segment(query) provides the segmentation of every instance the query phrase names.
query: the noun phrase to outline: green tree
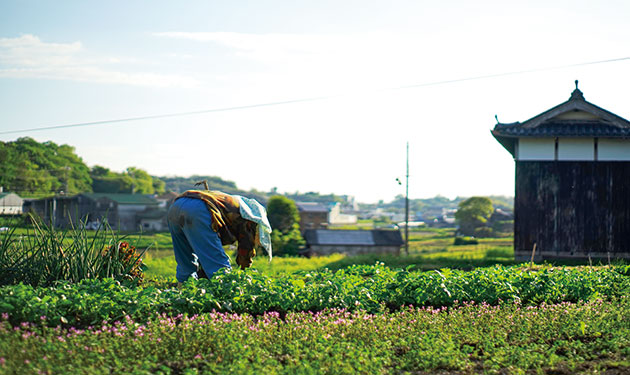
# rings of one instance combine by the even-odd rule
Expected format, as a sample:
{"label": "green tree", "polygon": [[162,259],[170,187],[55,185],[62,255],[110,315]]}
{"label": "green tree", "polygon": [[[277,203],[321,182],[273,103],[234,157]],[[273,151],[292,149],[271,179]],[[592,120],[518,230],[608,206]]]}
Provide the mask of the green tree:
{"label": "green tree", "polygon": [[0,184],[5,190],[32,196],[50,195],[62,192],[72,194],[91,191],[92,182],[87,165],[75,153],[75,149],[68,145],[58,145],[50,141],[40,143],[29,137],[24,137],[12,142],[0,142]]}
{"label": "green tree", "polygon": [[164,182],[158,178],[150,176],[146,171],[135,167],[129,167],[123,173],[119,173],[111,171],[107,168],[97,165],[92,168],[90,172],[93,182],[92,187],[94,192],[105,193],[128,193],[143,194],[164,193]]}
{"label": "green tree", "polygon": [[159,177],[152,176],[153,183],[152,181],[154,192],[157,194],[161,194],[165,192],[165,182],[158,178]]}
{"label": "green tree", "polygon": [[486,226],[487,222],[494,210],[491,199],[485,197],[471,197],[459,203],[457,212],[455,213],[455,217],[459,225],[459,231],[465,235],[474,235],[475,229]]}
{"label": "green tree", "polygon": [[113,172],[107,168],[97,165],[92,168],[90,172],[93,182],[92,187],[94,192],[101,193],[131,193],[133,184],[133,180],[129,175],[121,173]]}
{"label": "green tree", "polygon": [[128,167],[125,174],[131,178],[132,182],[132,186],[131,193],[142,194],[154,194],[153,180],[151,176],[144,170],[133,167]]}
{"label": "green tree", "polygon": [[273,229],[272,236],[272,245],[274,249],[274,254],[280,255],[297,255],[300,248],[305,242],[300,233],[299,223],[300,219],[299,212],[294,201],[284,196],[277,195],[270,198],[267,204],[267,210],[268,218]]}

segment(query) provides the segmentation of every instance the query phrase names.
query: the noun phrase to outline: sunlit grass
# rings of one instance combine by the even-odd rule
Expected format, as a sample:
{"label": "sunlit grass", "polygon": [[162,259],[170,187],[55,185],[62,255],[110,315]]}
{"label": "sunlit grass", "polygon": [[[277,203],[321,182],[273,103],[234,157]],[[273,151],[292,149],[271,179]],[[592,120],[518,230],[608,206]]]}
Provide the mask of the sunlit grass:
{"label": "sunlit grass", "polygon": [[[453,245],[454,239],[454,229],[438,229],[422,228],[424,229],[410,231],[410,252],[408,256],[404,253],[404,246],[400,255],[376,254],[370,254],[355,256],[347,256],[343,254],[335,254],[310,258],[298,257],[275,257],[270,264],[264,256],[254,258],[253,268],[266,275],[273,276],[311,270],[327,268],[334,270],[340,269],[354,264],[373,264],[378,261],[395,268],[434,269],[449,267],[466,269],[497,264],[507,265],[516,263],[513,258],[512,237],[479,239],[479,244],[458,246]],[[174,277],[176,264],[172,252],[172,247],[165,251],[169,244],[161,232],[162,242],[159,249],[150,249],[144,261],[147,265],[146,276],[150,278],[167,277]],[[226,252],[233,258],[233,249],[226,247]],[[145,241],[152,241],[152,236],[146,236]]]}

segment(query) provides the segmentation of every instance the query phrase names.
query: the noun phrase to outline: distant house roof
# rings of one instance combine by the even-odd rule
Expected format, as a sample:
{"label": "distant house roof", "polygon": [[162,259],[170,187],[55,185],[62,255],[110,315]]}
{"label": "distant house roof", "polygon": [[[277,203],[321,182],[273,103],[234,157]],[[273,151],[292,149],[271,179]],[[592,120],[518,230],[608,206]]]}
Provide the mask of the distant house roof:
{"label": "distant house roof", "polygon": [[329,211],[328,207],[327,205],[315,202],[296,202],[296,205],[299,211],[306,212],[324,212],[328,213]]}
{"label": "distant house roof", "polygon": [[161,200],[174,200],[177,196],[178,198],[179,194],[171,191],[168,191],[157,196],[156,199]]}
{"label": "distant house roof", "polygon": [[630,121],[595,105],[585,100],[583,94],[577,87],[577,80],[576,87],[569,100],[542,113],[524,122],[506,123],[497,123],[492,131],[492,135],[514,156],[515,150],[515,143],[518,138],[525,137],[595,137],[618,138],[630,138]]}
{"label": "distant house roof", "polygon": [[310,229],[305,231],[304,235],[307,245],[335,245],[378,246],[400,246],[404,243],[401,236],[400,231],[394,230],[338,230],[316,229]]}
{"label": "distant house roof", "polygon": [[13,202],[21,205],[21,202],[23,202],[23,199],[18,196],[17,194],[8,192],[1,192],[0,195],[0,200],[5,200],[5,198],[7,202]]}
{"label": "distant house roof", "polygon": [[94,200],[105,198],[109,199],[121,205],[157,205],[158,203],[156,199],[150,196],[145,195],[141,194],[131,194],[109,193],[82,193],[82,195]]}

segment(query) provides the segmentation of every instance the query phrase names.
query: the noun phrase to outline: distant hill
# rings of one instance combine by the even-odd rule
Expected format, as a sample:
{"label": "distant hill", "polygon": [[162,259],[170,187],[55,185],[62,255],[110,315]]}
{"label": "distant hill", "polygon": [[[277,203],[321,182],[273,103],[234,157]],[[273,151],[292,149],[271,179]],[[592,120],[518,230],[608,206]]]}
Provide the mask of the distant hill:
{"label": "distant hill", "polygon": [[157,178],[165,183],[165,190],[181,193],[187,190],[198,189],[204,189],[204,185],[195,186],[196,183],[206,181],[210,190],[218,190],[230,194],[240,195],[255,199],[264,204],[268,199],[269,194],[256,191],[246,191],[238,188],[234,182],[225,180],[216,176],[193,175],[189,177],[171,176],[153,176],[153,178]]}

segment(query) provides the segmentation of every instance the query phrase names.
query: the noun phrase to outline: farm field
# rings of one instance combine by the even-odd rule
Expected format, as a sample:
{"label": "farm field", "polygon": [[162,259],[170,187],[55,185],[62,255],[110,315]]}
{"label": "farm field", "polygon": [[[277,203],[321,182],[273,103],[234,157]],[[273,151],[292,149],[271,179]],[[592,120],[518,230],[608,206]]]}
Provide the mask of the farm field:
{"label": "farm field", "polygon": [[[362,264],[371,265],[382,261],[386,266],[402,268],[410,267],[419,270],[427,270],[445,268],[470,269],[477,267],[490,266],[495,264],[508,265],[516,264],[513,258],[512,237],[494,238],[480,238],[478,245],[453,245],[454,239],[454,229],[430,229],[426,229],[410,231],[409,257],[405,255],[403,249],[400,256],[388,255],[366,255],[350,257],[338,254],[313,258],[283,258],[275,257],[270,265],[264,257],[255,258],[252,267],[267,275],[280,275],[294,272],[327,268],[331,270],[338,270],[354,264]],[[144,260],[148,267],[146,271],[147,277],[174,277],[175,261],[172,256],[170,238],[167,232],[142,236],[137,247],[141,248],[151,246]],[[226,248],[227,253],[231,255],[234,251]],[[130,242],[134,243],[135,237],[129,237]]]}
{"label": "farm field", "polygon": [[152,241],[156,243],[146,254],[147,276],[142,283],[113,279],[60,282],[38,287],[20,284],[0,286],[0,374],[49,374],[66,373],[89,374],[219,374],[223,373],[332,374],[475,374],[480,373],[495,374],[624,374],[630,372],[630,267],[624,264],[575,266],[516,264],[511,258],[511,238],[481,239],[477,245],[453,246],[453,234],[447,230],[412,232],[410,255],[346,257],[339,254],[320,258],[275,258],[270,265],[263,256],[254,260],[255,270],[223,272],[208,280],[190,281],[177,289],[168,234],[161,233],[136,239],[130,235],[124,239],[141,247]]}

